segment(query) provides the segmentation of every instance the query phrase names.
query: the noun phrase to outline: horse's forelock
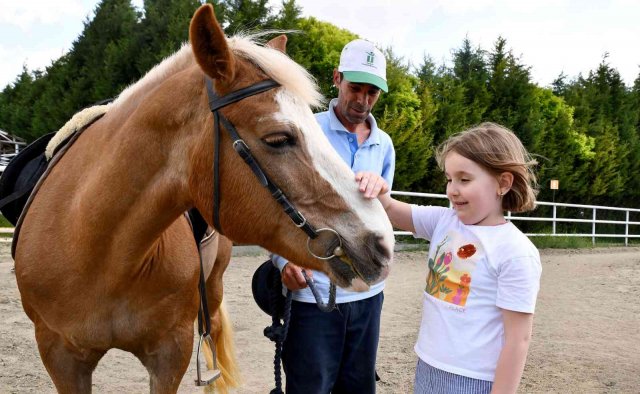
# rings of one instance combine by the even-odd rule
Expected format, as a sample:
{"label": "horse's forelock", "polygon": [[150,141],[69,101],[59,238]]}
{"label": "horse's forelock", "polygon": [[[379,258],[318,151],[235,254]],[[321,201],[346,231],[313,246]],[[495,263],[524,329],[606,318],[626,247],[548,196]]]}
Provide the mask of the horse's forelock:
{"label": "horse's forelock", "polygon": [[286,89],[307,105],[316,108],[320,107],[324,102],[324,97],[319,91],[314,77],[304,68],[295,62],[285,54],[278,50],[261,45],[258,45],[258,40],[266,35],[270,35],[277,32],[271,31],[250,35],[239,34],[229,39],[229,45],[233,52],[238,56],[245,58],[255,64],[263,71]]}

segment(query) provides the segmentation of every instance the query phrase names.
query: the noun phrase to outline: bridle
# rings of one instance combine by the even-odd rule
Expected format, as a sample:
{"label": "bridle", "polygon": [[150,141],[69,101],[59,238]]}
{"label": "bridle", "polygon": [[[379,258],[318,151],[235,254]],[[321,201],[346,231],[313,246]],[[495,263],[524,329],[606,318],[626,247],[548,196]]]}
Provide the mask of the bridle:
{"label": "bridle", "polygon": [[[219,174],[220,162],[220,122],[223,125],[232,141],[232,145],[234,149],[251,169],[261,185],[267,188],[275,200],[279,203],[295,225],[308,235],[307,244],[307,250],[314,257],[321,260],[327,260],[343,255],[342,239],[336,231],[330,228],[315,229],[306,219],[290,202],[284,193],[267,175],[252,154],[248,145],[244,142],[231,122],[219,112],[220,109],[248,97],[265,92],[280,86],[276,81],[270,79],[258,82],[248,87],[236,90],[222,97],[218,96],[213,89],[213,81],[205,76],[205,83],[209,101],[209,105],[214,117],[213,203],[213,222],[216,229],[222,234],[222,227],[220,221],[220,178]],[[287,290],[284,319],[284,323],[281,327],[277,313],[272,314],[273,326],[265,328],[265,335],[276,343],[276,355],[274,361],[276,388],[271,392],[282,393],[280,383],[280,353],[288,330],[292,293]],[[318,238],[321,232],[330,232],[338,239],[338,245],[330,256],[318,256],[311,250],[311,241]],[[315,297],[319,308],[327,313],[335,309],[336,285],[331,281],[329,300],[327,304],[323,303],[313,283],[303,271],[306,280]],[[204,310],[203,317],[208,323],[209,317],[206,311],[206,304],[201,304],[201,310]],[[356,275],[362,277],[351,263],[345,261]],[[198,384],[206,383],[201,380],[200,376],[199,363],[197,363]],[[201,294],[205,294],[203,278],[201,274]],[[206,324],[204,334],[208,335],[211,326]],[[204,296],[202,302],[207,302]],[[199,356],[200,344],[197,351]]]}
{"label": "bridle", "polygon": [[[214,117],[214,150],[213,173],[214,182],[213,189],[213,219],[214,227],[223,235],[222,228],[220,221],[220,178],[219,174],[220,162],[220,122],[223,125],[232,141],[232,145],[234,149],[251,169],[261,185],[267,188],[273,197],[282,207],[285,213],[290,217],[294,224],[308,235],[307,246],[308,252],[317,259],[326,260],[343,255],[342,239],[335,230],[328,228],[317,229],[309,223],[303,215],[290,202],[284,193],[268,176],[254,157],[249,147],[239,135],[236,129],[230,121],[219,112],[220,109],[248,97],[265,92],[280,86],[276,81],[270,79],[258,82],[250,86],[233,91],[221,97],[215,93],[212,80],[205,76],[205,83],[209,101],[209,105]],[[319,236],[323,232],[330,232],[338,239],[338,245],[330,256],[318,256],[311,249],[311,241]]]}

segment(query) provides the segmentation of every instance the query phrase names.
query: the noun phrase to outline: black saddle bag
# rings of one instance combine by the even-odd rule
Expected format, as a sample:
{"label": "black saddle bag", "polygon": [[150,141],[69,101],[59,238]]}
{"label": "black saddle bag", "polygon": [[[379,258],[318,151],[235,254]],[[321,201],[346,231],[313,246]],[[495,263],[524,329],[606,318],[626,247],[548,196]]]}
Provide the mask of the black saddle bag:
{"label": "black saddle bag", "polygon": [[6,219],[15,226],[30,195],[36,184],[49,165],[44,153],[47,145],[55,133],[50,133],[41,137],[29,145],[11,160],[0,178],[0,210]]}

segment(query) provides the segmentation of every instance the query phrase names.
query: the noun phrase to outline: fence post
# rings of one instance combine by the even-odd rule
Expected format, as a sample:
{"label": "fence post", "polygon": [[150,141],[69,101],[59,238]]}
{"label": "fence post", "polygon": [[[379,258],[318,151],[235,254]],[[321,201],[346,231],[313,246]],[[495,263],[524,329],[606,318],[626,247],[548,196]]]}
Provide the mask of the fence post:
{"label": "fence post", "polygon": [[556,233],[556,217],[557,219],[556,212],[556,206],[554,203],[553,208],[553,213],[552,230],[552,234],[555,235]]}
{"label": "fence post", "polygon": [[625,233],[625,246],[629,246],[628,245],[629,225],[630,211],[627,210],[626,213]]}
{"label": "fence post", "polygon": [[596,208],[593,208],[592,234],[592,243],[595,247],[595,243],[596,225]]}

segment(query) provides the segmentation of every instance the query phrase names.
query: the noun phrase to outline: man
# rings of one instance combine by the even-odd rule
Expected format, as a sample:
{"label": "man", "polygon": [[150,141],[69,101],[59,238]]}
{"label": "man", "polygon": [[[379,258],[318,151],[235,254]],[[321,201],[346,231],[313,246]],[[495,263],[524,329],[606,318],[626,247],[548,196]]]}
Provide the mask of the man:
{"label": "man", "polygon": [[[362,293],[352,292],[337,288],[336,297],[337,309],[329,313],[320,311],[299,267],[280,256],[275,255],[271,258],[281,271],[283,284],[293,292],[290,324],[283,352],[283,362],[286,375],[286,392],[295,394],[328,393],[356,393],[363,394],[375,392],[375,364],[378,342],[384,282],[371,286],[370,290]],[[375,120],[370,113],[382,91],[387,92],[386,71],[386,61],[383,54],[368,41],[358,39],[346,44],[341,54],[339,67],[333,73],[333,82],[338,91],[338,97],[330,102],[328,111],[316,114],[316,118],[333,147],[354,172],[367,171],[379,173],[391,186],[395,167],[395,154],[391,139],[386,133],[378,128]],[[329,278],[321,272],[306,270],[307,274],[312,277],[325,303],[328,298]]]}

